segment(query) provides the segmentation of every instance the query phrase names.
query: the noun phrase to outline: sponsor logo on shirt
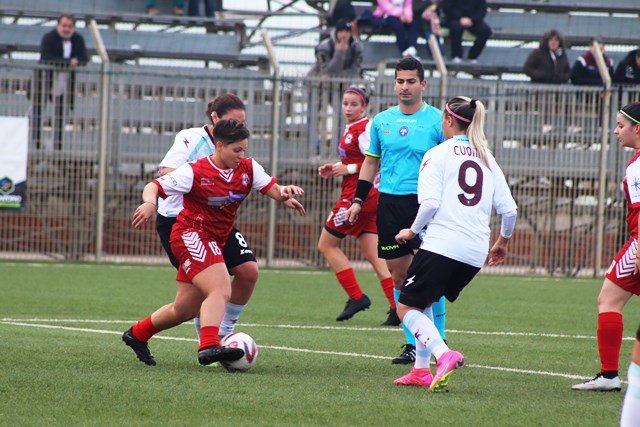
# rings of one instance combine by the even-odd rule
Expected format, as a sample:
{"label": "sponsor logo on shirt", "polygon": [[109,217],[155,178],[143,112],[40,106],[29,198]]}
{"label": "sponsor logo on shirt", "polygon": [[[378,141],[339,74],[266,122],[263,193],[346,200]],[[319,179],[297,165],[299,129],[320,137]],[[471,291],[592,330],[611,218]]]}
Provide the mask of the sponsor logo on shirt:
{"label": "sponsor logo on shirt", "polygon": [[248,186],[249,184],[249,178],[248,174],[244,173],[242,175],[242,182],[244,186]]}
{"label": "sponsor logo on shirt", "polygon": [[241,193],[237,194],[232,191],[230,191],[228,196],[214,197],[208,197],[208,205],[214,207],[220,207],[225,206],[229,204],[236,203],[240,203],[246,198],[247,194]]}
{"label": "sponsor logo on shirt", "polygon": [[215,180],[212,178],[203,178],[205,177],[201,178],[201,185],[204,186],[212,186],[215,184]]}
{"label": "sponsor logo on shirt", "polygon": [[417,123],[417,120],[415,119],[399,118],[395,120],[397,121],[395,122],[400,123]]}
{"label": "sponsor logo on shirt", "polygon": [[409,128],[406,126],[401,126],[398,132],[400,136],[404,137],[408,135],[409,133]]}
{"label": "sponsor logo on shirt", "polygon": [[350,144],[352,142],[353,136],[352,134],[347,134],[345,138],[345,144]]}

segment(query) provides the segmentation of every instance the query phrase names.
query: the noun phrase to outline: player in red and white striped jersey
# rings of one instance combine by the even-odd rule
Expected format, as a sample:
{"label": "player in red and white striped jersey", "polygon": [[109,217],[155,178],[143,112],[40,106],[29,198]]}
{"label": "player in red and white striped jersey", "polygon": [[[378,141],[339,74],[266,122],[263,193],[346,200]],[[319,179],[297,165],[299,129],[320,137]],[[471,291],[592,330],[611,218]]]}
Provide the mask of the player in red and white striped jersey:
{"label": "player in red and white striped jersey", "polygon": [[640,102],[634,102],[623,107],[617,115],[617,123],[614,133],[618,138],[622,146],[635,149],[636,153],[628,164],[623,182],[628,209],[627,222],[630,238],[616,255],[606,274],[598,299],[598,316],[597,339],[601,365],[600,371],[593,379],[573,386],[572,390],[621,391],[621,382],[618,374],[620,349],[622,344],[623,330],[623,321],[622,310],[633,294],[640,295],[640,261],[638,257],[638,232],[640,216]]}
{"label": "player in red and white striped jersey", "polygon": [[303,206],[292,197],[303,194],[302,188],[295,186],[280,186],[254,159],[244,157],[248,146],[249,131],[243,124],[230,120],[222,120],[217,123],[213,131],[215,150],[212,155],[184,165],[146,185],[143,194],[143,202],[135,211],[132,224],[135,229],[147,222],[155,212],[155,200],[159,197],[184,194],[183,207],[171,232],[171,248],[181,265],[177,275],[177,295],[173,302],[162,307],[124,333],[122,340],[133,349],[140,360],[149,365],[155,365],[155,360],[148,349],[147,341],[158,332],[178,325],[193,318],[200,312],[201,327],[198,359],[203,366],[219,361],[233,361],[243,356],[243,350],[222,347],[219,338],[219,328],[231,291],[231,283],[224,261],[222,250],[232,229],[237,210],[252,189],[281,202],[290,201],[289,206],[293,206],[302,216],[305,212]]}

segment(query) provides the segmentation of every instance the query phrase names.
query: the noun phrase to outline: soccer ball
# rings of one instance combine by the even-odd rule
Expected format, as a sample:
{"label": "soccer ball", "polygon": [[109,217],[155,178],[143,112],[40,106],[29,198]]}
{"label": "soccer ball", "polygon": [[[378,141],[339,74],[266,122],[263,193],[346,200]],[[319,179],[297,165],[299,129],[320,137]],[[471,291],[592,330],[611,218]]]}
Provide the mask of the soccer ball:
{"label": "soccer ball", "polygon": [[241,332],[234,332],[224,337],[221,343],[224,346],[232,348],[241,348],[244,352],[244,356],[238,360],[231,362],[221,362],[222,366],[228,371],[231,372],[241,371],[242,372],[247,371],[255,364],[258,354],[258,348],[252,337],[245,333]]}

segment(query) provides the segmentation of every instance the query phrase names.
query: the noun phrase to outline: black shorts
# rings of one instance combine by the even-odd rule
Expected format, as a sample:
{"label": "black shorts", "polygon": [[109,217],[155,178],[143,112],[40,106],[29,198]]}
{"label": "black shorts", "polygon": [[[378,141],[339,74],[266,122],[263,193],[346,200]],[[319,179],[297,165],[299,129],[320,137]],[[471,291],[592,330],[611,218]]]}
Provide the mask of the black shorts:
{"label": "black shorts", "polygon": [[[227,240],[223,251],[223,255],[226,266],[229,271],[235,267],[246,262],[257,262],[252,250],[239,230],[234,227],[231,232]],[[156,220],[156,230],[160,238],[161,243],[170,260],[171,264],[178,270],[180,264],[172,252],[170,242],[170,238],[173,224],[177,221],[175,217],[168,217],[158,214]]]}
{"label": "black shorts", "polygon": [[417,253],[407,271],[407,275],[402,287],[399,302],[408,306],[423,309],[444,296],[451,302],[455,301],[461,292],[470,282],[481,269],[438,254],[421,249]]}
{"label": "black shorts", "polygon": [[417,195],[407,195],[399,196],[380,193],[377,215],[378,243],[378,257],[384,259],[395,259],[406,255],[413,254],[420,246],[421,241],[417,236],[406,244],[402,246],[396,242],[395,237],[400,230],[411,227],[418,211],[419,205],[417,201]]}

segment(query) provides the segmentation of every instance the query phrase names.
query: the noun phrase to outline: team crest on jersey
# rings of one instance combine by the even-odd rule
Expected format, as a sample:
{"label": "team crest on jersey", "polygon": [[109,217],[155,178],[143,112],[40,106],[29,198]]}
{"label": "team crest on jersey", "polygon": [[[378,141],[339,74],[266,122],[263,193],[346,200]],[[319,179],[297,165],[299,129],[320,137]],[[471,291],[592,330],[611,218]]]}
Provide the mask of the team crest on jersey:
{"label": "team crest on jersey", "polygon": [[400,136],[404,137],[408,135],[409,133],[409,128],[406,126],[401,126],[398,132]]}
{"label": "team crest on jersey", "polygon": [[204,186],[213,186],[215,181],[213,178],[208,178],[205,177],[201,178],[201,185]]}
{"label": "team crest on jersey", "polygon": [[352,142],[353,136],[352,134],[347,134],[345,138],[345,144],[350,144]]}
{"label": "team crest on jersey", "polygon": [[242,175],[242,182],[244,186],[248,186],[249,184],[249,178],[248,174],[244,173]]}

